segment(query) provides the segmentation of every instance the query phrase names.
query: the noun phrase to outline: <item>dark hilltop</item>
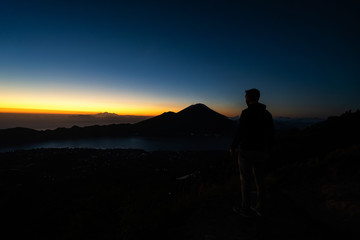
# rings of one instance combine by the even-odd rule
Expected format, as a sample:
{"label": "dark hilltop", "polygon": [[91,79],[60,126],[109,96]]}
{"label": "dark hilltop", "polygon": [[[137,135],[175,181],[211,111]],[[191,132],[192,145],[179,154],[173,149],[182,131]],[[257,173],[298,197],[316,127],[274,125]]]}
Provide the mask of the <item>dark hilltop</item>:
{"label": "dark hilltop", "polygon": [[167,112],[153,118],[145,120],[135,124],[135,128],[139,134],[174,135],[223,135],[230,135],[235,126],[234,122],[225,116],[218,113],[203,104],[194,104],[176,113],[172,112]]}

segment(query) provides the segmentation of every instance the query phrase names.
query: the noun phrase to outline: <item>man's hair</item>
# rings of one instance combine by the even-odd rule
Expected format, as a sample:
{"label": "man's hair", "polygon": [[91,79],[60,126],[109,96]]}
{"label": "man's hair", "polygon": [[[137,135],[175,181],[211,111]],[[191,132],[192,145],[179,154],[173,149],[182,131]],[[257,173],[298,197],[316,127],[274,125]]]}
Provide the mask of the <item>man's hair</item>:
{"label": "man's hair", "polygon": [[260,91],[258,89],[252,88],[254,89],[250,89],[245,91],[246,93],[246,94],[250,100],[254,101],[258,101],[260,97]]}

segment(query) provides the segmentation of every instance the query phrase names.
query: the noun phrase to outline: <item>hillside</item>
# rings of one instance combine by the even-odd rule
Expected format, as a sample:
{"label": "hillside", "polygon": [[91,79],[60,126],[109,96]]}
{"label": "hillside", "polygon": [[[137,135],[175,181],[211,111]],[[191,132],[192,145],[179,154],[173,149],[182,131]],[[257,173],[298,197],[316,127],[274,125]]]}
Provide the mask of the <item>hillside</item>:
{"label": "hillside", "polygon": [[291,198],[294,202],[305,210],[309,214],[317,220],[328,223],[336,228],[342,228],[353,234],[359,234],[358,227],[360,223],[360,171],[360,129],[359,125],[360,119],[360,110],[354,113],[349,112],[337,117],[330,117],[325,121],[314,125],[302,131],[296,131],[283,136],[278,137],[275,146],[272,165],[269,166],[269,181],[272,182],[272,186]]}
{"label": "hillside", "polygon": [[[1,163],[1,209],[4,226],[13,236],[40,239],[141,239],[155,236],[159,239],[324,239],[357,239],[360,233],[358,227],[360,223],[360,161],[359,124],[360,112],[355,112],[332,118],[301,131],[286,132],[282,135],[277,135],[273,154],[267,165],[266,174],[267,195],[266,200],[266,214],[264,218],[243,219],[232,212],[231,207],[240,203],[240,183],[236,164],[226,151],[170,152],[146,152],[142,150],[100,149],[43,149],[0,153]],[[157,117],[154,121],[165,119],[173,119],[178,113],[168,113]]]}
{"label": "hillside", "polygon": [[1,185],[2,198],[0,200],[1,219],[3,223],[3,237],[10,233],[13,238],[42,239],[144,239],[156,236],[156,239],[192,240],[199,239],[247,239],[251,240],[264,239],[328,239],[334,236],[341,239],[352,239],[348,233],[314,219],[285,195],[270,185],[266,201],[267,213],[266,217],[245,219],[233,213],[231,209],[240,202],[240,184],[235,165],[226,151],[172,152],[147,152],[140,150],[100,149],[39,149],[34,150],[0,153]]}

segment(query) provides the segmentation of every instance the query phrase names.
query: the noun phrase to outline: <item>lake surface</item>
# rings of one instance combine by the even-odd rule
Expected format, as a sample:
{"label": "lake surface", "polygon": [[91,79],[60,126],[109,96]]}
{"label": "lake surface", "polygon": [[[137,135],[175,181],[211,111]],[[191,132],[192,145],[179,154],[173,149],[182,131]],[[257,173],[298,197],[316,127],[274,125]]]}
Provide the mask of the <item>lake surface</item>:
{"label": "lake surface", "polygon": [[87,139],[65,140],[55,140],[30,144],[26,144],[10,147],[0,148],[0,152],[4,152],[18,150],[25,150],[43,148],[85,148],[108,149],[116,148],[129,149],[142,149],[146,151],[169,150],[169,151],[206,150],[228,150],[233,139],[229,137],[124,137],[122,138],[99,138]]}

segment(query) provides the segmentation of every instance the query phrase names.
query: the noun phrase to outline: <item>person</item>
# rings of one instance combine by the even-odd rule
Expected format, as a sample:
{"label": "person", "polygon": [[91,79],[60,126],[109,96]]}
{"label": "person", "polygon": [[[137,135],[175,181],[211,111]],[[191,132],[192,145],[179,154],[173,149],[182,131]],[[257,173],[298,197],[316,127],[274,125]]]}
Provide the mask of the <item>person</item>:
{"label": "person", "polygon": [[[240,208],[236,207],[233,208],[234,212],[238,213],[243,216],[247,217],[251,215],[251,210],[255,212],[257,215],[262,216],[263,212],[264,196],[265,192],[264,185],[264,174],[265,162],[270,156],[272,141],[274,130],[273,119],[271,113],[266,110],[266,105],[259,103],[260,93],[258,89],[245,90],[245,98],[248,108],[242,111],[239,121],[239,126],[231,146],[230,152],[234,155],[237,153],[238,163],[240,173],[241,189],[242,200]],[[254,178],[257,192],[256,202],[254,206],[251,205],[250,195],[249,197],[251,182]]]}

